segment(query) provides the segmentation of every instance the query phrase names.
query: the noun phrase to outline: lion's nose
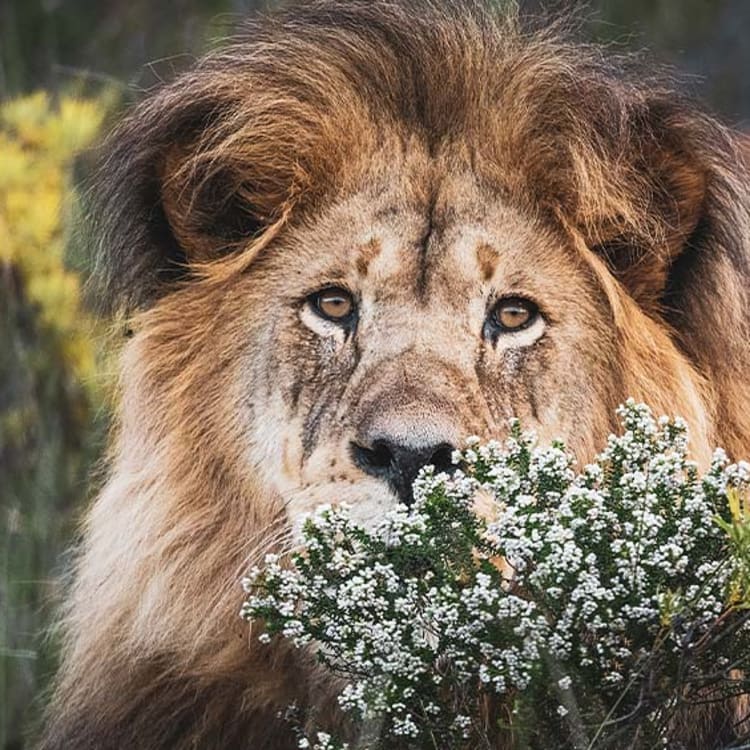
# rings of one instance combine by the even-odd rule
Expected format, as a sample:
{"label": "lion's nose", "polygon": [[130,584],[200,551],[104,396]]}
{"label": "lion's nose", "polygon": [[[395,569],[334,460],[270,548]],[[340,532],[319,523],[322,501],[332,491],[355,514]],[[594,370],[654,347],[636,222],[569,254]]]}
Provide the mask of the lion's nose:
{"label": "lion's nose", "polygon": [[387,482],[406,505],[411,505],[413,501],[412,485],[420,469],[427,465],[433,465],[437,471],[452,472],[456,468],[452,461],[454,446],[446,442],[422,446],[409,446],[385,439],[375,440],[368,448],[352,441],[351,448],[355,463],[364,471]]}

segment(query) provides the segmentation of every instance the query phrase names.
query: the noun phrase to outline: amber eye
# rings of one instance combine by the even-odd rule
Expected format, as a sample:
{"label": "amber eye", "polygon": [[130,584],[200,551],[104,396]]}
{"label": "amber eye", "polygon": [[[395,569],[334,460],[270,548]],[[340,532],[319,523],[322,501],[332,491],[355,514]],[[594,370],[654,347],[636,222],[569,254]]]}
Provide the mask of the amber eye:
{"label": "amber eye", "polygon": [[336,322],[345,323],[350,321],[355,310],[355,305],[351,294],[346,290],[336,287],[331,287],[320,291],[312,295],[310,299],[312,305],[316,311],[321,317]]}
{"label": "amber eye", "polygon": [[532,324],[539,314],[537,306],[532,301],[517,297],[508,297],[500,300],[495,306],[490,317],[490,322],[495,329],[501,332],[511,332],[523,329]]}

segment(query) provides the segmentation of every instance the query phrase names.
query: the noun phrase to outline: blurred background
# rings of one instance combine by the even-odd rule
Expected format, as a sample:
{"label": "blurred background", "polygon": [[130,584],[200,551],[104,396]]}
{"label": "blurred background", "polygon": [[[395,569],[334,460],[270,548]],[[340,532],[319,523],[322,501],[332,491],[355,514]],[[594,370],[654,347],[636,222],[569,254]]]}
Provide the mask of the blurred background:
{"label": "blurred background", "polygon": [[[91,160],[87,151],[135,98],[190,64],[196,55],[219,43],[240,16],[274,4],[242,0],[175,0],[169,3],[135,0],[0,0],[0,750],[26,748],[55,662],[55,635],[49,624],[64,581],[69,546],[75,541],[82,510],[95,491],[110,414],[112,374],[107,321],[96,320],[81,301],[85,270],[79,202]],[[582,35],[636,49],[648,48],[653,60],[673,66],[692,90],[729,123],[739,128],[750,128],[750,3],[745,0],[595,0],[574,5],[585,8]],[[551,6],[566,11],[572,3],[521,0],[522,12],[534,15]]]}

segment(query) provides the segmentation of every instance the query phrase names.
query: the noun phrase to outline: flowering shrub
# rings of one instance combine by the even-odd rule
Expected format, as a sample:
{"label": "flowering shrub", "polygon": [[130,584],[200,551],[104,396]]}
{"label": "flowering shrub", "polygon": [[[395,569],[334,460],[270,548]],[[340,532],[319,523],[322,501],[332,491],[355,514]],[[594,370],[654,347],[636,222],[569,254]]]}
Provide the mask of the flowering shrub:
{"label": "flowering shrub", "polygon": [[[750,523],[747,517],[750,464],[731,464],[720,450],[703,477],[687,456],[687,430],[682,420],[654,419],[647,407],[630,402],[619,410],[624,434],[610,438],[604,451],[578,474],[562,443],[543,448],[515,422],[505,443],[470,441],[453,459],[461,467],[451,476],[426,469],[414,485],[414,507],[397,506],[373,529],[363,529],[351,520],[346,506],[322,506],[304,525],[304,550],[286,559],[272,555],[243,582],[248,595],[242,616],[264,621],[263,642],[279,635],[316,652],[323,666],[343,678],[338,704],[363,729],[357,747],[492,748],[503,733],[514,735],[517,746],[613,747],[636,738],[637,746],[671,745],[686,707],[711,703],[749,690],[741,671],[750,656]],[[322,731],[309,738],[300,731],[300,748],[347,747]]]}

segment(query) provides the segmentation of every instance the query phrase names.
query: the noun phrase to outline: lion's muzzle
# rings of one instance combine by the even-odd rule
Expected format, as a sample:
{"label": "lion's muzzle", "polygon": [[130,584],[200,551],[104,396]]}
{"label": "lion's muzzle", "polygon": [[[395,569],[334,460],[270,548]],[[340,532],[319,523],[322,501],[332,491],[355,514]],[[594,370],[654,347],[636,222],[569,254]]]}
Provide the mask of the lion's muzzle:
{"label": "lion's muzzle", "polygon": [[384,480],[398,496],[400,501],[408,506],[413,502],[412,486],[421,468],[427,465],[433,465],[436,471],[450,472],[455,469],[451,459],[455,447],[449,442],[432,443],[421,445],[410,445],[391,438],[379,438],[368,447],[352,441],[350,446],[353,459],[356,465],[366,473]]}

